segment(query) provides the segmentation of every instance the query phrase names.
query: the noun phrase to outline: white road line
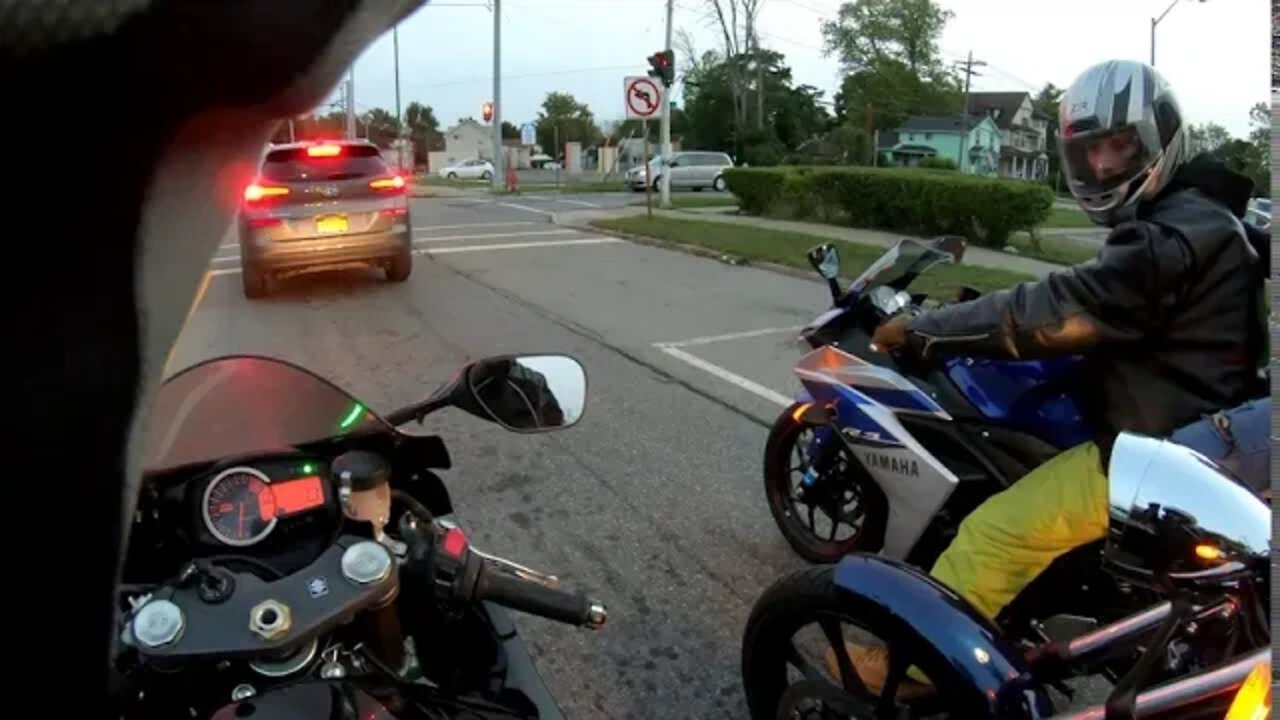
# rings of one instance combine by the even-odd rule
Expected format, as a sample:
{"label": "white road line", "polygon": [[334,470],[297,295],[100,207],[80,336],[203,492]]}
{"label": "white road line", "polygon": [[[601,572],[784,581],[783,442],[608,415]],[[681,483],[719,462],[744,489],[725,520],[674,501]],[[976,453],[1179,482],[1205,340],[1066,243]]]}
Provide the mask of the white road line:
{"label": "white road line", "polygon": [[555,241],[482,245],[441,248],[421,248],[413,250],[414,254],[428,254],[432,255],[503,250],[580,245],[595,245],[623,243],[620,239],[608,237],[595,237],[579,239]]}
{"label": "white road line", "polygon": [[598,208],[603,206],[596,203],[578,200],[562,198],[558,200],[559,202],[585,206],[585,207]]}
{"label": "white road line", "polygon": [[220,257],[214,258],[211,262],[212,264],[225,263],[236,262],[240,261],[239,255],[234,257]]}
{"label": "white road line", "polygon": [[414,232],[424,232],[436,230],[494,227],[519,226],[541,224],[533,221],[510,221],[508,222],[497,222],[445,225],[423,226],[416,226],[412,228]]}
{"label": "white road line", "polygon": [[530,231],[469,235],[444,236],[419,238],[414,239],[413,243],[436,242],[443,242],[457,240],[471,240],[518,237],[557,235],[578,234],[578,231],[565,228],[561,228],[554,230]]}
{"label": "white road line", "polygon": [[229,268],[212,270],[207,273],[211,276],[219,276],[231,274],[241,274],[242,272],[241,268]]}
{"label": "white road line", "polygon": [[655,346],[659,350],[690,365],[766,400],[784,407],[792,403],[793,399],[719,366],[675,347],[660,345]]}
{"label": "white road line", "polygon": [[674,348],[708,344],[719,342],[735,340],[789,332],[795,332],[800,330],[805,326],[789,326],[791,327],[768,328],[709,336],[697,337],[678,341],[655,343],[656,347],[670,347]]}
{"label": "white road line", "polygon": [[498,202],[493,204],[505,207],[532,212],[544,215],[554,215],[552,212],[514,203],[504,202]]}

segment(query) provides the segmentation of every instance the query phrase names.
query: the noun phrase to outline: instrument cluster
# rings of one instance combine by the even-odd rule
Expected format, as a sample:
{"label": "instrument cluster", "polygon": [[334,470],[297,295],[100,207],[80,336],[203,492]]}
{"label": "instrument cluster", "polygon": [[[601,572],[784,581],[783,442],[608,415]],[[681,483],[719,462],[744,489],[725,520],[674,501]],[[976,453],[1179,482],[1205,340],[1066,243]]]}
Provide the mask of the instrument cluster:
{"label": "instrument cluster", "polygon": [[334,489],[328,476],[327,464],[315,459],[292,456],[284,458],[268,458],[217,468],[205,479],[191,484],[187,493],[197,505],[199,530],[194,534],[202,543],[237,548],[259,545],[276,538],[296,537],[299,532],[312,531],[327,520],[336,523],[337,507]]}

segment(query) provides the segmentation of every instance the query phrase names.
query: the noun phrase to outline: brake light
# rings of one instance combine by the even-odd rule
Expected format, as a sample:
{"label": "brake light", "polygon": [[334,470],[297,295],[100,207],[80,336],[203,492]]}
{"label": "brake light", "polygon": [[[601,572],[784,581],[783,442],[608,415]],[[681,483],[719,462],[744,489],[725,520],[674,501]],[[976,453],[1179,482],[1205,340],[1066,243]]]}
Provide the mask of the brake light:
{"label": "brake light", "polygon": [[280,218],[270,217],[265,218],[252,218],[248,219],[248,224],[250,228],[259,229],[281,225],[283,222]]}
{"label": "brake light", "polygon": [[310,157],[334,157],[340,155],[342,151],[342,147],[338,145],[328,144],[323,145],[318,145],[307,147],[307,155]]}
{"label": "brake light", "polygon": [[1270,680],[1270,666],[1266,663],[1255,666],[1239,689],[1223,720],[1265,720],[1271,716],[1272,698],[1272,690]]}
{"label": "brake light", "polygon": [[286,187],[276,186],[265,186],[254,183],[249,185],[244,192],[244,198],[246,202],[254,202],[262,200],[269,197],[278,197],[288,195],[290,190]]}
{"label": "brake light", "polygon": [[377,190],[400,190],[404,189],[406,183],[403,177],[397,175],[387,178],[381,178],[373,180],[369,184],[369,188]]}

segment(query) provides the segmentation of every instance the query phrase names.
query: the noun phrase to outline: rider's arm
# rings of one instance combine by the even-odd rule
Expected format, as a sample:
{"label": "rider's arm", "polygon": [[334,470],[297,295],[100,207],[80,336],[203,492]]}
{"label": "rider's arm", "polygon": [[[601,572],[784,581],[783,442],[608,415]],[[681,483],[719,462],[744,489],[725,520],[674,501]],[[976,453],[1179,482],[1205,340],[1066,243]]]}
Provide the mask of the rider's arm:
{"label": "rider's arm", "polygon": [[1052,273],[1038,281],[1025,283],[975,299],[920,314],[907,325],[907,341],[919,356],[960,355],[1023,359],[1079,353],[1099,345],[1140,341],[1151,327],[1159,323],[1161,307],[1172,300],[1172,292],[1193,262],[1190,251],[1181,239],[1150,224],[1136,223],[1116,227],[1096,260]]}

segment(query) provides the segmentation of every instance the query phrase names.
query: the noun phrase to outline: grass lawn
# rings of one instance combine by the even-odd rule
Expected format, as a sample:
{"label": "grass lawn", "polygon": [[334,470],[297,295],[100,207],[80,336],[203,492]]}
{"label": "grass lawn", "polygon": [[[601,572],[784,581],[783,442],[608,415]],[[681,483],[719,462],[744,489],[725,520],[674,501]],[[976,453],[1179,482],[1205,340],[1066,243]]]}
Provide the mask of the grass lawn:
{"label": "grass lawn", "polygon": [[1064,239],[1041,235],[1040,240],[1040,247],[1038,251],[1033,248],[1028,234],[1024,232],[1013,233],[1008,244],[1017,249],[1021,255],[1053,263],[1065,265],[1075,265],[1092,259],[1098,254],[1098,249],[1079,243]]}
{"label": "grass lawn", "polygon": [[[661,217],[628,217],[594,221],[593,225],[600,228],[656,238],[705,248],[755,261],[764,261],[810,270],[805,254],[811,247],[831,240],[819,236],[732,224]],[[984,292],[1002,288],[1034,278],[1021,273],[963,265],[953,266],[937,266],[916,281],[911,289],[917,292],[925,292],[937,299],[951,299],[962,285],[969,285]],[[854,277],[885,252],[884,248],[837,241],[842,260],[842,276]]]}
{"label": "grass lawn", "polygon": [[1050,217],[1039,227],[1046,228],[1093,228],[1097,227],[1082,211],[1054,206],[1051,210]]}
{"label": "grass lawn", "polygon": [[[687,209],[711,207],[738,207],[739,201],[735,196],[722,194],[692,193],[673,193],[671,200],[673,209]],[[644,195],[639,193],[639,197],[631,204],[641,206],[645,205]],[[654,208],[658,208],[659,204],[656,192],[653,199]]]}

